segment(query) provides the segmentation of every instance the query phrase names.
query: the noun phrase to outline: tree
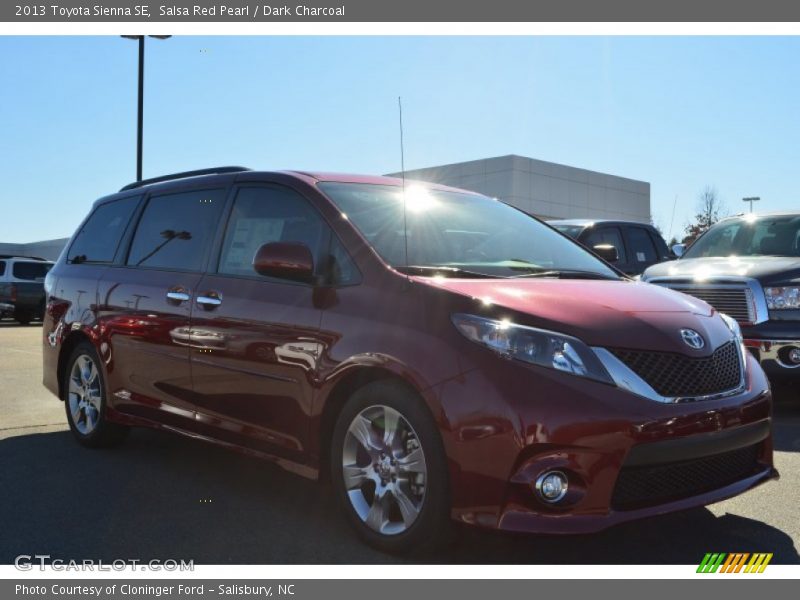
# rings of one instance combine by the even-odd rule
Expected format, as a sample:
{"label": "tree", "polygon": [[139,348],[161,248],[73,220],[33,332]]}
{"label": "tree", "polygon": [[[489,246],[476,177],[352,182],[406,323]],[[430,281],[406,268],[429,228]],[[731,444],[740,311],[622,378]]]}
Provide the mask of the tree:
{"label": "tree", "polygon": [[724,203],[720,198],[715,187],[707,185],[699,195],[696,208],[697,212],[692,222],[688,223],[685,229],[686,235],[684,239],[684,243],[691,243],[698,237],[718,221],[723,216],[728,212]]}

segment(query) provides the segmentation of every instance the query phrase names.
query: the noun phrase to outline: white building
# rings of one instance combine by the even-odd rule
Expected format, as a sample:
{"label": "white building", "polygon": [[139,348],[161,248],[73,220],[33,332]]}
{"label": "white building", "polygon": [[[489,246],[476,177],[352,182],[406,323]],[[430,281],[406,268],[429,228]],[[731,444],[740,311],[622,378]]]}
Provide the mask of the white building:
{"label": "white building", "polygon": [[[501,200],[535,216],[546,219],[580,218],[629,220],[650,223],[650,183],[514,155],[497,157],[406,171],[406,178],[442,184],[478,192]],[[401,176],[394,172],[391,176]]]}
{"label": "white building", "polygon": [[29,256],[43,258],[48,260],[55,261],[70,238],[58,238],[60,239],[47,240],[38,242],[24,243],[0,243],[0,255]]}

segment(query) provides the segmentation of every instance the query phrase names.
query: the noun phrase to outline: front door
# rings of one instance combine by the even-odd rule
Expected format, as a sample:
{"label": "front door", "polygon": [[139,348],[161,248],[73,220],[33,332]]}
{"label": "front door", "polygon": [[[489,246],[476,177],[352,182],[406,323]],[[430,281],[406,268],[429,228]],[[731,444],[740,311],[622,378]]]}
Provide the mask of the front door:
{"label": "front door", "polygon": [[190,332],[192,373],[198,421],[215,437],[297,461],[301,460],[306,447],[314,381],[318,361],[324,350],[325,342],[319,332],[321,314],[313,285],[263,277],[253,270],[252,261],[257,249],[264,243],[278,241],[302,242],[310,248],[318,265],[321,250],[329,239],[329,229],[315,208],[298,192],[283,186],[264,184],[240,187],[236,192],[217,263],[211,265],[198,287]]}

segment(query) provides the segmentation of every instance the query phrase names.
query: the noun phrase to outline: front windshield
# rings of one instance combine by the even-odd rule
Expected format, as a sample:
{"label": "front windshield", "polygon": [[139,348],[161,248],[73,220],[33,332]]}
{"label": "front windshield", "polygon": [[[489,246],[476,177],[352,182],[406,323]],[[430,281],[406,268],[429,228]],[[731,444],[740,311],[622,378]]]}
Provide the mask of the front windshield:
{"label": "front windshield", "polygon": [[568,272],[590,274],[603,278],[619,278],[612,269],[581,247],[535,219],[499,201],[474,194],[434,190],[410,183],[405,190],[407,240],[404,234],[403,193],[401,187],[382,185],[326,182],[319,186],[358,229],[386,262],[396,268],[421,267],[450,267],[460,276],[481,275],[508,277],[554,273],[563,277]]}
{"label": "front windshield", "polygon": [[734,256],[800,256],[800,216],[767,216],[757,217],[753,216],[728,220],[716,225],[703,235],[686,251],[683,258],[721,257]]}

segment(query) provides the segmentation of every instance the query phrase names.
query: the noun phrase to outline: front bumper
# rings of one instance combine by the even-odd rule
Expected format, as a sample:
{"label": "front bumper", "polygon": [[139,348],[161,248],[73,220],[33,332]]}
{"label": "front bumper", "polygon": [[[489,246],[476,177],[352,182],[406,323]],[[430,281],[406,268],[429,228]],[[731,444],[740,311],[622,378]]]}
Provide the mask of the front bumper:
{"label": "front bumper", "polygon": [[[753,356],[748,356],[746,391],[735,396],[705,401],[668,404],[648,400],[618,388],[539,368],[525,368],[509,361],[500,361],[493,370],[475,370],[439,386],[444,440],[451,466],[452,515],[457,520],[484,527],[531,533],[585,533],[598,531],[623,522],[716,502],[740,493],[777,476],[772,463],[771,398],[768,382]],[[553,505],[538,499],[534,488],[538,476],[552,469],[566,474],[570,485],[563,500]]]}
{"label": "front bumper", "polygon": [[800,339],[785,340],[749,338],[745,340],[745,345],[760,362],[762,367],[768,375],[786,376],[800,378],[800,362],[793,362],[788,354],[795,349],[800,350]]}

